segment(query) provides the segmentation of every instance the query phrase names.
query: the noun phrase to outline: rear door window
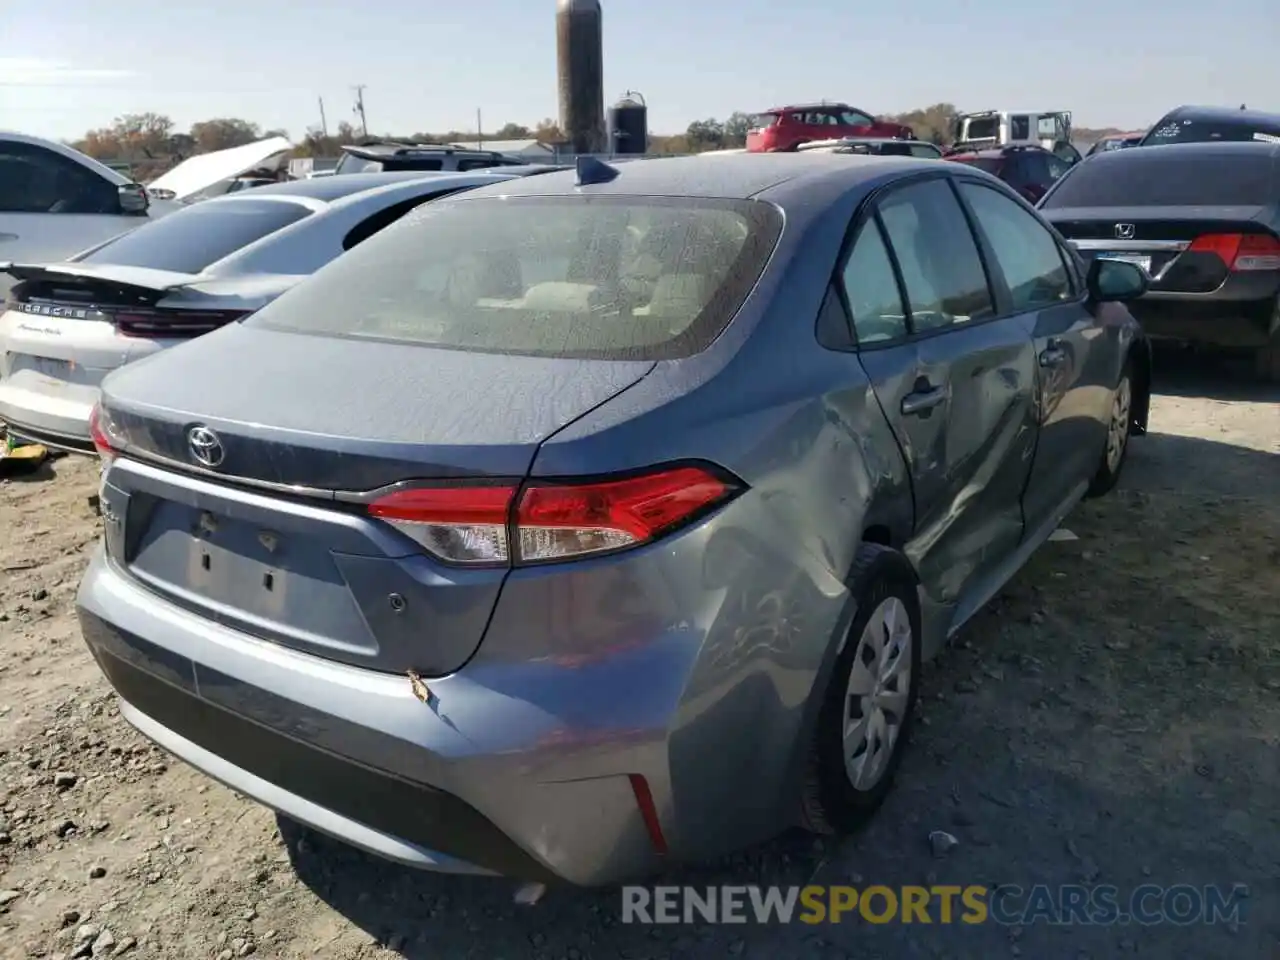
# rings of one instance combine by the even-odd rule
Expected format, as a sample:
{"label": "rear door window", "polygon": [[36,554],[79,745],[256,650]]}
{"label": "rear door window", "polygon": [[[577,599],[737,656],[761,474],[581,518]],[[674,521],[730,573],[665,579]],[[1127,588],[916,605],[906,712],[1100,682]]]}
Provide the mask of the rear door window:
{"label": "rear door window", "polygon": [[150,222],[105,244],[83,258],[82,262],[140,267],[194,274],[250,244],[309,216],[309,207],[285,200],[227,198],[204,201]]}
{"label": "rear door window", "polygon": [[427,204],[372,236],[255,315],[253,323],[279,330],[495,353],[599,359],[663,359],[691,355],[706,347],[733,317],[760,276],[781,232],[781,215],[773,205],[752,201],[657,198],[557,196],[528,198],[459,199]]}
{"label": "rear door window", "polygon": [[1280,201],[1280,168],[1267,149],[1234,153],[1225,148],[1219,152],[1141,149],[1120,151],[1102,156],[1094,162],[1074,166],[1042,203],[1043,209],[1128,206],[1256,206]]}
{"label": "rear door window", "polygon": [[916,333],[991,318],[996,312],[976,243],[962,208],[946,179],[933,179],[895,190],[880,203],[879,211],[888,238],[898,262],[909,303],[912,330]]}
{"label": "rear door window", "polygon": [[878,224],[873,218],[862,226],[851,250],[842,274],[842,284],[852,317],[858,343],[864,345],[903,338],[908,334],[907,320],[894,270]]}
{"label": "rear door window", "polygon": [[118,189],[95,172],[71,159],[36,145],[0,140],[0,213],[98,214],[121,214]]}

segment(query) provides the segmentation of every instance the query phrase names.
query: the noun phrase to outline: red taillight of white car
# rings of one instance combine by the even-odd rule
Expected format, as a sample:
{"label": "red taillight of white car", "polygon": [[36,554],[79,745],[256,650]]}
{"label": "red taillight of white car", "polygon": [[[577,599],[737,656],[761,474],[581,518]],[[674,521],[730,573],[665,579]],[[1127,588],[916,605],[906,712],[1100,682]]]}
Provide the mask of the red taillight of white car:
{"label": "red taillight of white car", "polygon": [[719,471],[699,465],[676,465],[619,478],[513,484],[453,485],[413,487],[394,491],[367,505],[369,515],[384,520],[441,559],[458,564],[515,565],[549,562],[612,552],[645,544],[688,524],[729,501],[743,489],[740,483]]}

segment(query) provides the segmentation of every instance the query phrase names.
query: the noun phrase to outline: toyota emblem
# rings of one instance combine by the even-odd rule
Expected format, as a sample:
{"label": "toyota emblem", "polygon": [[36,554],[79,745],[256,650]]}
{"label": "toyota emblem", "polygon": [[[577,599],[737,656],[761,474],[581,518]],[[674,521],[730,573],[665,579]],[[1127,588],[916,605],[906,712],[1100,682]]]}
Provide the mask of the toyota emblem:
{"label": "toyota emblem", "polygon": [[207,426],[199,425],[191,428],[187,435],[190,454],[195,461],[203,466],[213,468],[221,464],[226,454],[220,438]]}
{"label": "toyota emblem", "polygon": [[1134,238],[1136,230],[1135,225],[1131,223],[1117,223],[1115,226],[1115,238],[1123,240],[1130,240]]}

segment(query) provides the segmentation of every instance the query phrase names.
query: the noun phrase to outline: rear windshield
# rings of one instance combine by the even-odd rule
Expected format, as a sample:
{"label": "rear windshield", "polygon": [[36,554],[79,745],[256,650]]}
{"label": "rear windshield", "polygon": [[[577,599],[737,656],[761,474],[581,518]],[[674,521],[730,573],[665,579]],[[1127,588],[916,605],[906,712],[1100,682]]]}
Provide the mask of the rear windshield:
{"label": "rear windshield", "polygon": [[1280,197],[1280,180],[1270,151],[1239,153],[1221,151],[1184,153],[1181,148],[1167,150],[1148,147],[1120,151],[1097,161],[1073,167],[1041,204],[1046,209],[1077,207],[1149,206],[1252,206],[1276,202]]}
{"label": "rear windshield", "polygon": [[122,235],[84,257],[81,262],[141,267],[195,274],[244,247],[309,215],[310,209],[298,203],[279,200],[251,199],[214,199],[200,202],[169,214]]}
{"label": "rear windshield", "polygon": [[1158,124],[1148,132],[1141,142],[1145,145],[1217,141],[1249,141],[1280,142],[1280,119],[1274,124],[1260,124],[1235,120],[1206,121],[1202,120],[1172,120]]}
{"label": "rear windshield", "polygon": [[349,152],[344,152],[333,171],[335,175],[343,175],[357,173],[375,173],[385,171],[382,162],[378,160],[357,156]]}
{"label": "rear windshield", "polygon": [[706,347],[733,317],[759,277],[781,231],[781,217],[776,208],[760,202],[652,198],[572,196],[459,200],[427,205],[363,243],[255,315],[248,323],[293,332],[428,345],[453,349],[550,357],[657,360],[689,355]]}

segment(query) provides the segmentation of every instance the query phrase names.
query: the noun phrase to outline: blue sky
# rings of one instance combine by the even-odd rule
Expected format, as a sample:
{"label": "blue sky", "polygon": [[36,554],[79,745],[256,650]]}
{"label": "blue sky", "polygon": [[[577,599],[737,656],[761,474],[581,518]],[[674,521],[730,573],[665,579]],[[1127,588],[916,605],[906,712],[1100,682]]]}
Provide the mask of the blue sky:
{"label": "blue sky", "polygon": [[[1237,104],[1280,110],[1280,10],[1274,0],[1068,0],[1064,2],[996,0],[910,0],[873,4],[833,0],[603,0],[606,101],[631,88],[645,94],[654,133],[679,132],[692,120],[801,100],[838,99],[874,112],[895,112],[946,100],[965,108],[1072,109],[1079,126],[1142,127],[1179,102]],[[555,113],[554,0],[375,0],[312,0],[302,3],[237,0],[64,0],[56,4],[13,2],[5,4],[0,70],[0,127],[60,138],[74,137],[123,113],[150,110],[170,115],[182,127],[212,116],[238,116],[299,136],[319,119],[317,97],[324,98],[330,126],[352,117],[352,84],[363,83],[371,132],[405,132],[472,127],[479,107],[488,129],[510,120],[531,125]]]}

